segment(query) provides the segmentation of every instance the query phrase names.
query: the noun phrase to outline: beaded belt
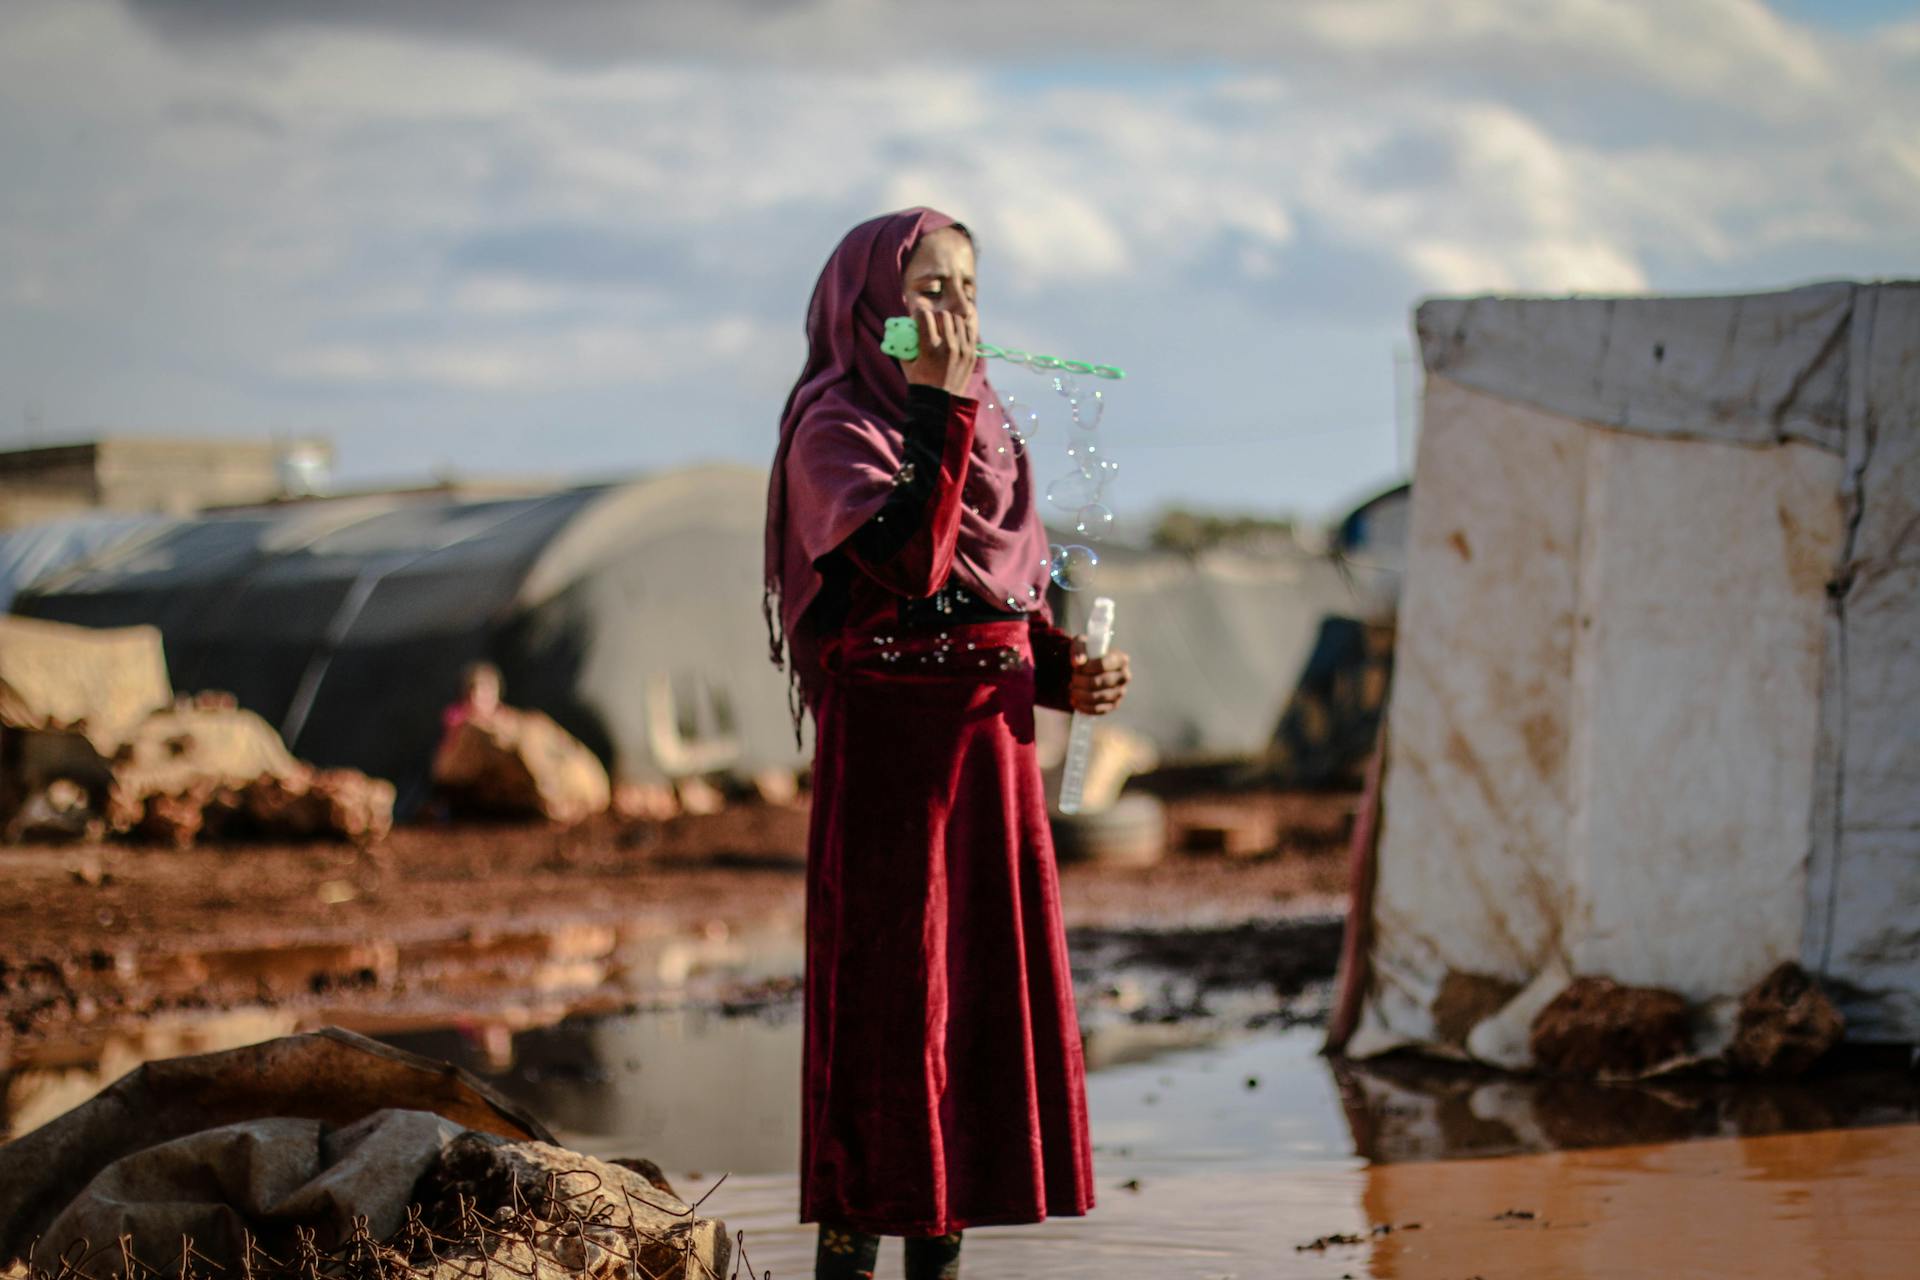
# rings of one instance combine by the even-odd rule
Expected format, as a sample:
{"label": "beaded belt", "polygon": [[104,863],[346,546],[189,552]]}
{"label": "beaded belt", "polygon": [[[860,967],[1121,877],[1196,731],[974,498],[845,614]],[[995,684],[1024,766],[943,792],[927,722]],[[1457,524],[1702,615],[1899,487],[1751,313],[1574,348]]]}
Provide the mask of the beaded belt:
{"label": "beaded belt", "polygon": [[883,629],[868,633],[846,631],[831,642],[823,660],[829,671],[926,676],[966,676],[1030,670],[1032,665],[1029,623],[1025,620],[973,623],[931,632],[909,631],[883,624]]}

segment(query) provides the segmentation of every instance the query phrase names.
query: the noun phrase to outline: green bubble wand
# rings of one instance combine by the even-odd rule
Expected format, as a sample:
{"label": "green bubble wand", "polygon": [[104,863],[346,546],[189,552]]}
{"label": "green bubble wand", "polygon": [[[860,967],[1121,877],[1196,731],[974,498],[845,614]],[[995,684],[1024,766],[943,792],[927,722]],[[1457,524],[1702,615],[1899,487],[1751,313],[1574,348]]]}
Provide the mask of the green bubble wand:
{"label": "green bubble wand", "polygon": [[[1003,348],[983,343],[976,343],[976,354],[983,358],[995,358],[1041,370],[1061,370],[1073,374],[1119,380],[1126,377],[1125,371],[1116,367],[1028,352],[1015,348]],[[881,348],[885,354],[904,361],[916,360],[919,355],[919,335],[916,320],[910,316],[887,318]]]}

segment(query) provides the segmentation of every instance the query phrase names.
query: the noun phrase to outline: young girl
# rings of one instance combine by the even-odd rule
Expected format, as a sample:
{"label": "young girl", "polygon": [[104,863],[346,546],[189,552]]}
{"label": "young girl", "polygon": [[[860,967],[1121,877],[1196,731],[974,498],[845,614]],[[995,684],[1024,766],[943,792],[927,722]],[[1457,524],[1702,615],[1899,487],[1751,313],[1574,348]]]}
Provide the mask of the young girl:
{"label": "young girl", "polygon": [[[1048,550],[1028,461],[1004,428],[975,347],[978,333],[972,235],[934,210],[912,209],[862,223],[844,238],[821,273],[808,313],[809,360],[787,403],[770,483],[767,529],[768,617],[776,663],[789,660],[797,718],[810,709],[817,729],[808,882],[801,1220],[820,1223],[817,1277],[870,1276],[881,1235],[905,1235],[909,1278],[956,1276],[962,1229],[1084,1213],[1094,1202],[1081,1054],[1047,813],[1034,747],[1035,705],[1102,715],[1118,705],[1129,677],[1124,653],[1088,660],[1048,618]],[[921,355],[905,364],[880,351],[885,318],[905,313],[917,318]]]}

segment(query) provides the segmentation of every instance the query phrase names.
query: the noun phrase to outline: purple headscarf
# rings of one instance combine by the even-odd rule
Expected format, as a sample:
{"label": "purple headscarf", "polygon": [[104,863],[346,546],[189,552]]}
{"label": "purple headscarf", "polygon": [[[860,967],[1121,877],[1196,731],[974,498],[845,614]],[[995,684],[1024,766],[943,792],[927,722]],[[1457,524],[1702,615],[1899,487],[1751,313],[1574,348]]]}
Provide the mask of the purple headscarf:
{"label": "purple headscarf", "polygon": [[[809,359],[786,404],[769,486],[765,553],[766,610],[775,664],[790,656],[795,681],[809,702],[821,638],[810,631],[807,614],[824,581],[815,564],[876,514],[889,496],[905,451],[898,425],[905,417],[909,386],[901,365],[879,349],[886,317],[905,313],[903,268],[922,235],[958,223],[933,209],[915,208],[873,219],[850,230],[824,265],[808,312]],[[1036,505],[1031,467],[1005,431],[981,360],[967,393],[980,402],[953,578],[990,603],[1038,609],[1044,601],[1048,544]]]}

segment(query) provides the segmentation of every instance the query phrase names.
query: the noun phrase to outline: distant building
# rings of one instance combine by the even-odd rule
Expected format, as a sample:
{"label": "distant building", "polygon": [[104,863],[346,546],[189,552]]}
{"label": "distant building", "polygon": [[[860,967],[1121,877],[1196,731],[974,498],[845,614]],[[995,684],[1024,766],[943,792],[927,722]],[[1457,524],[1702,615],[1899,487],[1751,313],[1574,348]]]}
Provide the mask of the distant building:
{"label": "distant building", "polygon": [[186,516],[208,509],[311,495],[324,489],[332,458],[331,445],[323,441],[271,442],[124,437],[0,452],[0,530],[91,512]]}

